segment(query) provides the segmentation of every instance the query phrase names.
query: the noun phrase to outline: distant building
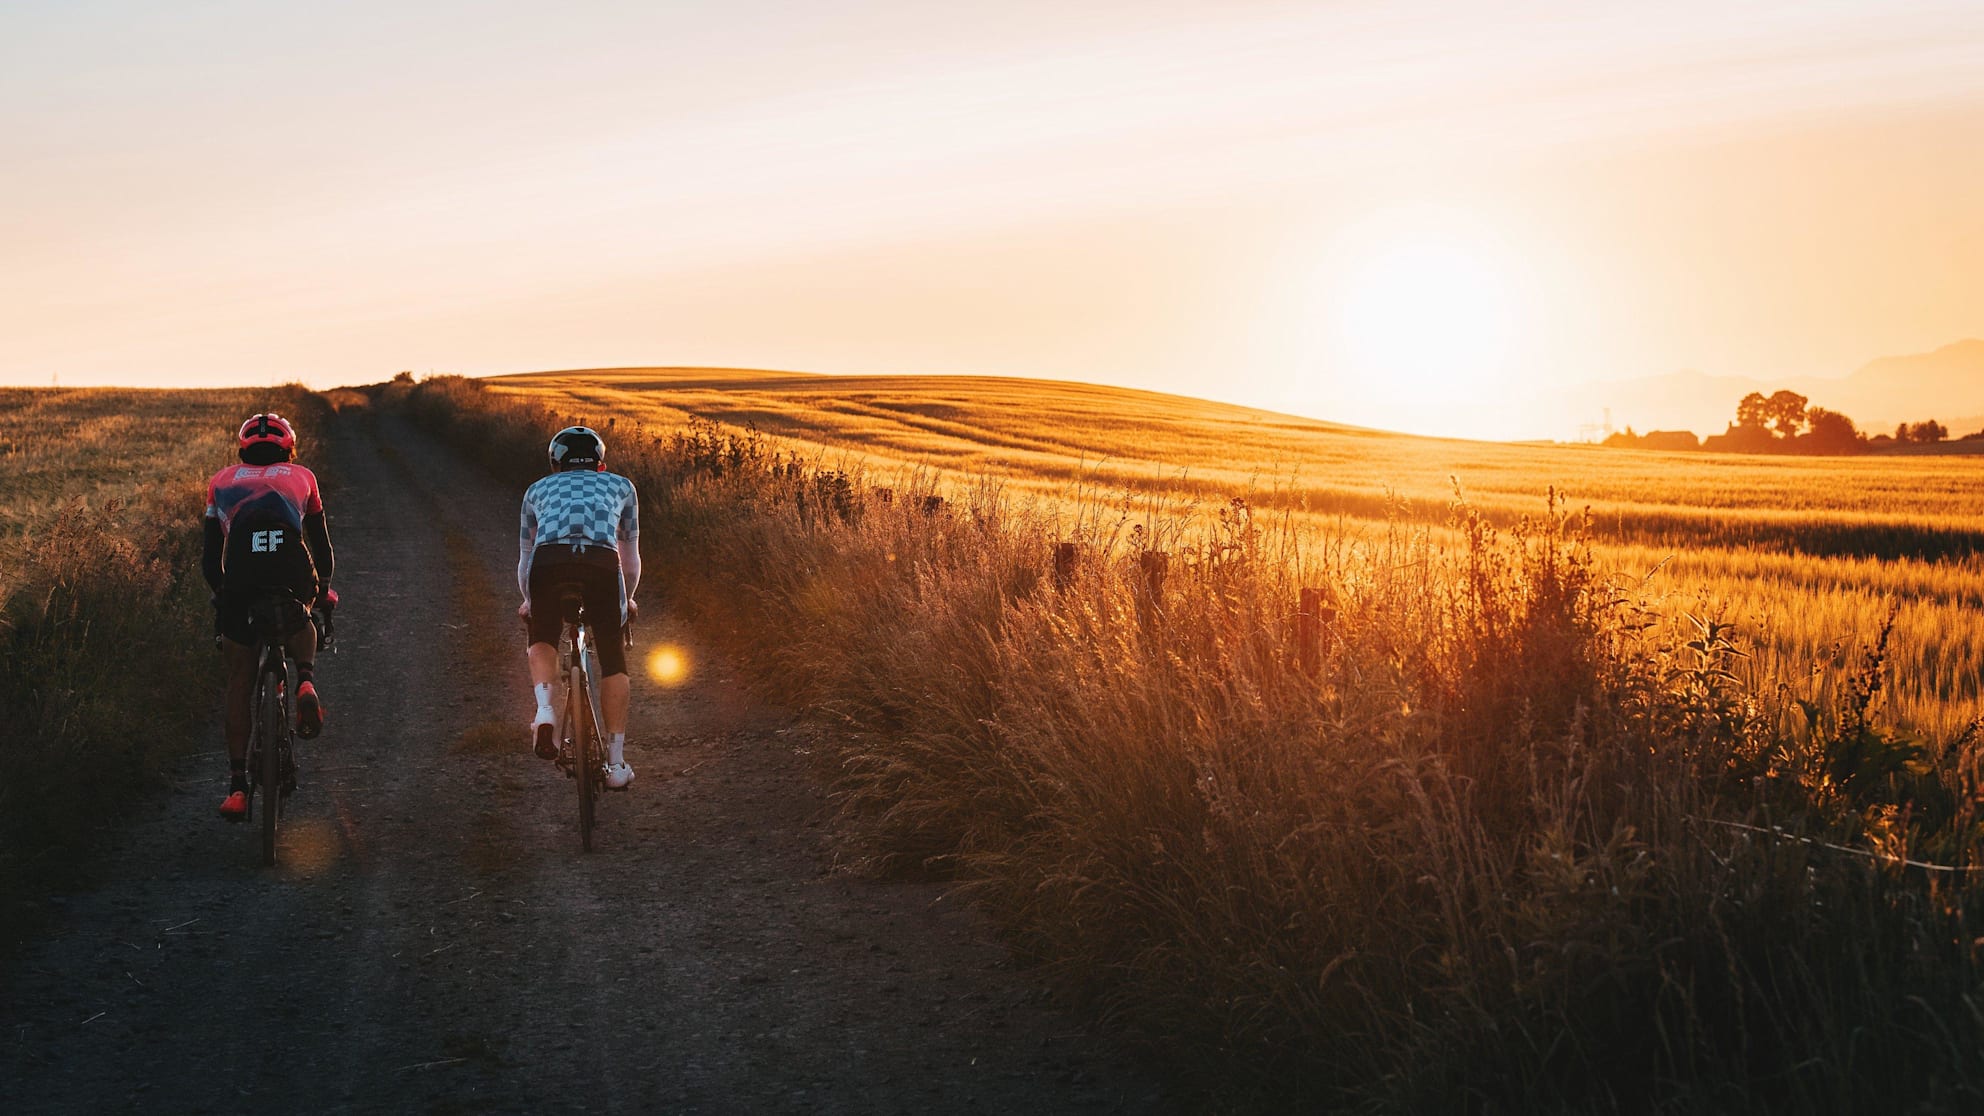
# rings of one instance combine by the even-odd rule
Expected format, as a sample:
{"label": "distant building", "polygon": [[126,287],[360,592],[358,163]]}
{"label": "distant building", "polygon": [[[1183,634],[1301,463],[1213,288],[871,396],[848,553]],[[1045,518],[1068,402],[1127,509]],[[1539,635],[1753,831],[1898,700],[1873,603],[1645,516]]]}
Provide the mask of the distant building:
{"label": "distant building", "polygon": [[1641,441],[1641,448],[1659,450],[1699,450],[1701,441],[1692,431],[1660,431],[1656,430],[1643,435]]}
{"label": "distant building", "polygon": [[1629,425],[1624,431],[1608,435],[1602,444],[1609,447],[1673,451],[1691,451],[1701,449],[1701,441],[1691,431],[1651,431],[1644,435],[1636,434]]}

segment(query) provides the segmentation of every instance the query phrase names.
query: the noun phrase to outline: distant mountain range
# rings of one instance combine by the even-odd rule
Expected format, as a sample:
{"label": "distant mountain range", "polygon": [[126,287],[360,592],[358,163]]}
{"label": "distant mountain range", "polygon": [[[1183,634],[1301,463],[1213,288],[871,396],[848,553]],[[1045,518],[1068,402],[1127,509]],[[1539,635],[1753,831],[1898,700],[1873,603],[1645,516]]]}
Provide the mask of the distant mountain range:
{"label": "distant mountain range", "polygon": [[1597,422],[1608,408],[1614,428],[1632,427],[1642,433],[1651,430],[1690,430],[1701,435],[1720,433],[1733,419],[1738,399],[1753,391],[1767,395],[1785,388],[1806,396],[1812,405],[1847,413],[1866,433],[1892,432],[1897,423],[1935,419],[1949,428],[1952,438],[1984,428],[1984,340],[1968,339],[1922,354],[1882,358],[1870,362],[1843,378],[1806,377],[1769,381],[1733,376],[1712,376],[1693,371],[1622,381],[1587,384],[1574,390],[1572,403],[1587,422]]}

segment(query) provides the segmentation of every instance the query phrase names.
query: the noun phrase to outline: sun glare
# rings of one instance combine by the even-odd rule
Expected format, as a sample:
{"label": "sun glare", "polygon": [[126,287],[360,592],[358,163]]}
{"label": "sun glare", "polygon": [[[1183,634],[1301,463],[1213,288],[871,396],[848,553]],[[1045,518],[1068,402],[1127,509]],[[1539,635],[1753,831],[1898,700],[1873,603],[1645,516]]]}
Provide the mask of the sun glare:
{"label": "sun glare", "polygon": [[1500,278],[1489,263],[1457,245],[1430,240],[1397,244],[1371,261],[1356,279],[1343,309],[1347,354],[1357,367],[1392,379],[1401,387],[1432,391],[1470,389],[1503,365],[1511,335],[1510,307]]}
{"label": "sun glare", "polygon": [[690,672],[690,663],[686,652],[677,646],[664,644],[656,648],[648,657],[647,666],[650,678],[659,685],[666,687],[681,686],[687,679]]}
{"label": "sun glare", "polygon": [[1445,209],[1413,208],[1388,211],[1351,225],[1339,235],[1326,267],[1328,358],[1341,391],[1342,417],[1396,429],[1474,436],[1497,436],[1496,423],[1482,408],[1503,410],[1524,385],[1514,383],[1512,368],[1524,323],[1520,258],[1488,230]]}

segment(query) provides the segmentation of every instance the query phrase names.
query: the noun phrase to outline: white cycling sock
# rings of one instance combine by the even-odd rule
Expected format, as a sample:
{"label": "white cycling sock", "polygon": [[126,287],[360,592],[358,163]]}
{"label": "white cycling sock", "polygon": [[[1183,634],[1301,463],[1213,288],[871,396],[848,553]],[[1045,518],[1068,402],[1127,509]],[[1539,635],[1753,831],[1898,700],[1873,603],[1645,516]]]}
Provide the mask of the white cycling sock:
{"label": "white cycling sock", "polygon": [[616,765],[624,763],[624,753],[625,733],[610,733],[608,741],[609,757],[609,762]]}
{"label": "white cycling sock", "polygon": [[553,721],[552,702],[553,685],[549,683],[533,685],[537,703],[537,714],[536,721],[540,723]]}

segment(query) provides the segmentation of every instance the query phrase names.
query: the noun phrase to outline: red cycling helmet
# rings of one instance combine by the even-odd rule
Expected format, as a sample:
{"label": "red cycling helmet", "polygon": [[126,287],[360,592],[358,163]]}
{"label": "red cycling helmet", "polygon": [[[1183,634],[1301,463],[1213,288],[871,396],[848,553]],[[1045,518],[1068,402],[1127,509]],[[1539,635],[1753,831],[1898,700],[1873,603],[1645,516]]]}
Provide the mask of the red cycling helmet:
{"label": "red cycling helmet", "polygon": [[[244,422],[238,433],[238,451],[247,457],[252,447],[268,446],[281,451],[281,457],[285,459],[293,455],[296,443],[295,433],[291,423],[273,412],[254,415]],[[253,456],[266,456],[270,450],[257,450]]]}

